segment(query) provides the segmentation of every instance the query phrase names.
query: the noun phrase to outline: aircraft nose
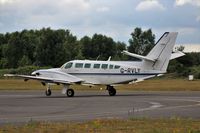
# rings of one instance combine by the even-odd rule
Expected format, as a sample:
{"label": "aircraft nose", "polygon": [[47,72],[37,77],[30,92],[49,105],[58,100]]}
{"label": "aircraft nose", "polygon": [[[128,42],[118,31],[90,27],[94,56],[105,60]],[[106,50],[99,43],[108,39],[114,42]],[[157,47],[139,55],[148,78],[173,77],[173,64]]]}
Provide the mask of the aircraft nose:
{"label": "aircraft nose", "polygon": [[30,74],[32,75],[36,75],[36,71],[35,71]]}
{"label": "aircraft nose", "polygon": [[37,71],[35,71],[30,74],[34,76],[39,76],[41,74]]}

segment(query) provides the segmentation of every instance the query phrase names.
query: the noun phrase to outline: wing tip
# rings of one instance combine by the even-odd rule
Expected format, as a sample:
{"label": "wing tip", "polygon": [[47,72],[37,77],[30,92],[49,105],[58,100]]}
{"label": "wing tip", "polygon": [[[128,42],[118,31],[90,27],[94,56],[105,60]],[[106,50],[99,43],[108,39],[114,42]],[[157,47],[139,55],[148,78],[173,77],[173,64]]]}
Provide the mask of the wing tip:
{"label": "wing tip", "polygon": [[2,76],[7,77],[12,77],[17,75],[11,74],[5,74]]}

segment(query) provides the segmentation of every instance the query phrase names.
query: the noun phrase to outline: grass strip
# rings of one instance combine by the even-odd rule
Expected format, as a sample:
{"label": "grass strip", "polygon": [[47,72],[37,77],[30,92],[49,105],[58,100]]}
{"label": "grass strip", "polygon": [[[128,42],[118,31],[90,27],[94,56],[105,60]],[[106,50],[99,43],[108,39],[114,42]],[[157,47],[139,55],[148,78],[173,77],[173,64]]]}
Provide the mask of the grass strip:
{"label": "grass strip", "polygon": [[[150,79],[152,80],[148,80],[141,82],[129,85],[121,85],[116,87],[116,89],[120,90],[141,91],[200,91],[200,80],[190,81],[189,81],[185,79]],[[27,82],[25,82],[21,79],[1,79],[0,82],[0,90],[44,90],[45,88],[40,82],[31,80]],[[91,88],[87,86],[75,85],[71,87],[75,89],[76,90],[99,90],[100,88],[104,88],[105,90],[105,86],[96,86]],[[53,88],[51,89],[62,89],[63,86],[62,85],[58,86],[56,85],[51,87]]]}
{"label": "grass strip", "polygon": [[122,132],[131,133],[200,133],[200,120],[184,119],[175,118],[169,119],[147,119],[143,118],[139,119],[133,119],[135,118],[127,120],[113,119],[104,119],[96,120],[85,122],[78,123],[76,122],[30,122],[26,124],[19,126],[7,125],[0,128],[0,133],[53,133],[80,133],[78,132],[85,133],[101,132],[104,133],[124,133]]}

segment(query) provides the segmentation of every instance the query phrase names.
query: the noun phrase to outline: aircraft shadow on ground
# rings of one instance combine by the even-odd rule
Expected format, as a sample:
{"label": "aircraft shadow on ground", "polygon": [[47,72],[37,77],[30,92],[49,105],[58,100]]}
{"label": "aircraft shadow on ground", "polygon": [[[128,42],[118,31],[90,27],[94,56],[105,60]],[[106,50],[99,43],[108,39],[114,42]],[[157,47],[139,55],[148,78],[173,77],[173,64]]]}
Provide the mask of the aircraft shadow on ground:
{"label": "aircraft shadow on ground", "polygon": [[137,97],[152,96],[161,96],[158,94],[119,94],[115,96],[103,95],[99,95],[101,94],[97,95],[93,94],[83,95],[79,94],[81,95],[76,95],[73,97],[68,97],[64,95],[59,95],[61,96],[57,95],[49,96],[50,97],[44,96],[36,96],[31,98],[48,98],[46,99],[50,98],[48,99],[59,98],[65,98],[69,99],[78,98],[93,98],[98,97],[102,97],[106,98],[104,97],[110,98],[125,97]]}

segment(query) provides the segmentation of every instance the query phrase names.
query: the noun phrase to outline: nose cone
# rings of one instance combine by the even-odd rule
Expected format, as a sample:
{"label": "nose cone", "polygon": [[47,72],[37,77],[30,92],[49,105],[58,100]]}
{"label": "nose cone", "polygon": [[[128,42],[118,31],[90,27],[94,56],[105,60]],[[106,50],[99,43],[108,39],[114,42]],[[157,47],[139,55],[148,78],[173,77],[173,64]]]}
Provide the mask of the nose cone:
{"label": "nose cone", "polygon": [[30,74],[32,75],[36,75],[36,71],[35,71]]}
{"label": "nose cone", "polygon": [[34,76],[39,76],[40,74],[38,70],[33,72],[30,74]]}

